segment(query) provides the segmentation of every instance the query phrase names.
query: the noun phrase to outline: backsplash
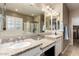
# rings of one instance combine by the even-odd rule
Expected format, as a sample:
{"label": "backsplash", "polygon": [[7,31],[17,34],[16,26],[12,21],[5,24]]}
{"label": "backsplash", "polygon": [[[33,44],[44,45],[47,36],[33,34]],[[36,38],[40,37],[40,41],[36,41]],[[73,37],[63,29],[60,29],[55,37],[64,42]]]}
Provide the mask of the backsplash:
{"label": "backsplash", "polygon": [[22,31],[23,32],[9,32],[3,31],[5,32],[0,33],[0,42],[1,44],[9,42],[13,42],[20,41],[30,38],[35,39],[37,39],[37,34],[31,33],[26,33]]}
{"label": "backsplash", "polygon": [[39,38],[39,40],[45,37],[43,36],[46,35],[53,34],[49,32],[50,33],[27,33],[23,31],[9,32],[11,31],[2,31],[4,32],[0,32],[0,44],[7,43],[7,42],[11,42],[22,41],[26,39],[31,38],[35,40],[38,40]]}

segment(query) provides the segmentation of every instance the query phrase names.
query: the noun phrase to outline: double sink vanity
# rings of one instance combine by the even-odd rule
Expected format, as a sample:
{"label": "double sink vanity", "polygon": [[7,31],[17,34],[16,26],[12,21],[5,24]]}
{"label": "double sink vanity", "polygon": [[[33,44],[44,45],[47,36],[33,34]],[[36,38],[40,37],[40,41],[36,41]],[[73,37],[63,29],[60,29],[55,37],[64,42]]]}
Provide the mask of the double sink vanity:
{"label": "double sink vanity", "polygon": [[[3,3],[2,5],[1,3],[0,12],[0,56],[56,56],[60,55],[63,49],[63,31],[64,33],[63,26],[63,20],[62,13],[63,15],[62,10],[63,9],[62,6],[64,5],[60,4],[48,4],[34,3],[34,5],[32,5],[29,3],[23,4],[21,3],[17,4],[13,3],[9,4],[7,3]],[[21,9],[20,11],[12,10],[10,9]],[[15,7],[13,6],[17,6],[17,8]],[[59,6],[60,8],[57,7]]]}
{"label": "double sink vanity", "polygon": [[36,39],[30,38],[26,39],[16,42],[10,42],[2,44],[0,44],[0,56],[3,56],[1,55],[6,56],[58,56],[62,51],[63,45],[62,47],[63,43],[63,35],[58,35],[60,34],[57,35],[52,34],[48,35],[44,35],[44,37],[40,39]]}

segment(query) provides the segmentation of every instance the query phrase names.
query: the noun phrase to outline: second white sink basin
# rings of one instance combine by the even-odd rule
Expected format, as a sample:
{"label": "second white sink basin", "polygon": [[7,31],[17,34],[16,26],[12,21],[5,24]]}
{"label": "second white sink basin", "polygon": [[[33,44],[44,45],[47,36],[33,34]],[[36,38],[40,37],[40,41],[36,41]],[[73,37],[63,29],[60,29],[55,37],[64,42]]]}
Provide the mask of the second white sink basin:
{"label": "second white sink basin", "polygon": [[10,46],[9,48],[15,49],[19,48],[17,49],[22,48],[32,45],[31,44],[31,42],[19,42],[21,43],[17,43]]}
{"label": "second white sink basin", "polygon": [[59,35],[45,35],[45,37],[49,37],[56,38],[61,36]]}

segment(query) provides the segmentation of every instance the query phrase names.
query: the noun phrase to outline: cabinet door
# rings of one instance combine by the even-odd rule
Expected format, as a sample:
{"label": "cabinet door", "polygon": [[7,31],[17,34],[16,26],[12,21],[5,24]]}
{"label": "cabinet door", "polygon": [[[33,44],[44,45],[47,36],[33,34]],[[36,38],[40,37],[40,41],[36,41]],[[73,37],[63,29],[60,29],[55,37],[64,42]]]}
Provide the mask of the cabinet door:
{"label": "cabinet door", "polygon": [[63,47],[63,43],[62,38],[63,37],[59,38],[59,42],[60,46],[59,44],[60,48],[60,52],[61,54]]}
{"label": "cabinet door", "polygon": [[58,56],[60,52],[60,46],[59,39],[56,43],[55,55]]}
{"label": "cabinet door", "polygon": [[32,49],[19,54],[18,56],[35,56],[41,53],[40,46],[38,47],[36,47]]}
{"label": "cabinet door", "polygon": [[59,55],[62,51],[62,38],[58,38],[56,44],[55,54],[56,53],[55,55]]}

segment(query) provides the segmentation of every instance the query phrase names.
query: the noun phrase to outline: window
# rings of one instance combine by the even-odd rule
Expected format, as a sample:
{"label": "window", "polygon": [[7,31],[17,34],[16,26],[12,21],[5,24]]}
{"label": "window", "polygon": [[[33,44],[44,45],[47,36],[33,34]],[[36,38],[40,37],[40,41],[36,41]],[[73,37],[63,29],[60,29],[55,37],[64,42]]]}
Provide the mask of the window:
{"label": "window", "polygon": [[22,23],[23,25],[22,21],[23,22],[21,18],[16,18],[15,23],[16,29],[18,30],[22,30]]}
{"label": "window", "polygon": [[5,17],[7,18],[6,21],[7,19],[6,24],[7,24],[6,28],[7,26],[7,30],[11,31],[18,30],[22,30],[23,19],[21,18],[10,16]]}
{"label": "window", "polygon": [[14,30],[14,26],[15,28],[13,17],[8,16],[7,19],[7,24],[6,22],[7,26],[7,30]]}

